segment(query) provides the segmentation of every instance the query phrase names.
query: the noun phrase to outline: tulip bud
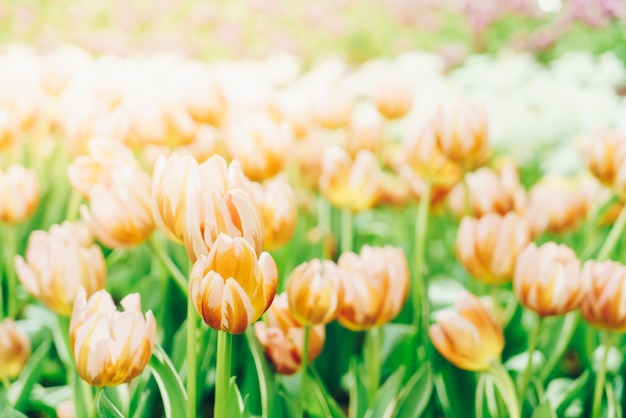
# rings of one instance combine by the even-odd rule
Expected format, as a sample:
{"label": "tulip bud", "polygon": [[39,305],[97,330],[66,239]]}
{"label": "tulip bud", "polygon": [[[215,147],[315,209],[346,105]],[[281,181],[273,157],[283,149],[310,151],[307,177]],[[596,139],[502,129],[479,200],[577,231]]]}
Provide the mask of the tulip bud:
{"label": "tulip bud", "polygon": [[110,248],[127,248],[140,244],[146,240],[153,231],[155,227],[152,215],[151,200],[151,178],[138,167],[127,166],[113,170],[107,183],[98,183],[91,189],[89,196],[90,210],[85,206],[81,206],[80,213],[83,220],[88,224],[96,238],[106,246]]}
{"label": "tulip bud", "polygon": [[406,81],[396,78],[390,73],[389,77],[384,79],[378,86],[373,95],[372,100],[380,113],[383,116],[388,120],[393,120],[403,118],[409,111],[413,103],[414,94],[412,88]]}
{"label": "tulip bud", "polygon": [[353,106],[353,99],[349,94],[337,87],[333,88],[328,88],[320,90],[317,94],[313,96],[311,113],[316,122],[324,128],[332,130],[348,126]]}
{"label": "tulip bud", "polygon": [[41,231],[34,231],[30,234],[26,254],[26,261],[20,256],[15,256],[15,268],[21,283],[31,295],[40,300],[51,310],[60,315],[67,316],[71,315],[73,303],[79,288],[83,287],[88,296],[103,288],[106,280],[106,270],[104,258],[99,246],[94,244],[88,229],[85,224],[73,224],[65,222],[61,225],[53,225],[48,233]]}
{"label": "tulip bud", "polygon": [[[470,216],[481,217],[488,213],[495,213],[504,215],[511,211],[520,213],[524,210],[526,203],[526,196],[516,171],[512,168],[506,168],[499,175],[486,168],[481,168],[476,171],[467,174],[465,179],[469,193]],[[451,210],[459,218],[466,214],[465,186],[458,184],[450,192],[448,201]]]}
{"label": "tulip bud", "polygon": [[219,83],[208,74],[196,72],[186,80],[182,90],[184,106],[194,120],[199,123],[204,123],[217,127],[221,126],[227,112],[228,106],[223,91]]}
{"label": "tulip bud", "polygon": [[31,354],[31,346],[27,335],[17,325],[12,319],[6,318],[0,322],[0,378],[13,379],[18,376],[26,364]]}
{"label": "tulip bud", "polygon": [[541,316],[563,315],[577,308],[583,295],[580,276],[580,261],[572,250],[563,244],[559,245],[549,242],[538,247],[533,242],[523,250],[518,257],[514,275],[513,284],[514,292],[523,306],[534,311]]}
{"label": "tulip bud", "polygon": [[[265,350],[266,355],[280,374],[291,375],[299,371],[302,363],[304,339],[304,326],[294,318],[289,310],[287,295],[283,293],[275,298],[265,316],[265,322],[258,322],[254,324],[255,335]],[[315,360],[322,352],[325,339],[325,327],[321,325],[310,327],[307,354],[308,362]]]}
{"label": "tulip bud", "polygon": [[456,245],[458,257],[462,265],[474,278],[487,284],[496,285],[508,282],[512,280],[518,255],[530,241],[530,232],[525,220],[512,213],[502,216],[492,213],[478,220],[468,217],[462,219],[458,232]]}
{"label": "tulip bud", "polygon": [[333,205],[339,208],[348,208],[355,212],[363,211],[372,207],[376,200],[379,187],[378,182],[380,172],[376,158],[370,151],[360,150],[353,162],[345,150],[339,147],[331,147],[324,152],[322,160],[322,172],[319,181],[320,190],[326,199]]}
{"label": "tulip bud", "polygon": [[332,261],[315,259],[301,264],[293,270],[288,279],[286,290],[290,309],[296,319],[306,325],[317,325],[329,323],[336,318],[341,304],[343,291],[341,285],[343,272]]}
{"label": "tulip bud", "polygon": [[258,259],[254,248],[245,239],[238,237],[232,238],[225,234],[219,234],[207,255],[201,255],[193,265],[190,276],[190,297],[203,320],[212,328],[234,334],[243,333],[249,325],[258,320],[271,304],[276,292],[278,276],[275,262],[268,253],[262,253]]}
{"label": "tulip bud", "polygon": [[270,181],[263,186],[255,184],[257,192],[251,194],[253,202],[258,211],[263,232],[263,248],[268,251],[276,249],[283,246],[291,239],[296,227],[298,215],[298,210],[296,198],[294,191],[284,178],[277,178]]}
{"label": "tulip bud", "polygon": [[401,249],[389,246],[383,247],[371,247],[367,245],[361,249],[360,255],[351,252],[343,253],[338,260],[338,265],[346,274],[342,275],[343,299],[339,311],[338,320],[341,325],[349,329],[356,331],[368,329],[382,325],[394,319],[403,307],[408,295],[409,285],[409,271],[406,257]]}
{"label": "tulip bud", "polygon": [[15,224],[25,220],[34,214],[39,202],[39,185],[36,173],[29,170],[20,165],[15,164],[10,166],[6,172],[0,170],[0,223]]}
{"label": "tulip bud", "polygon": [[430,326],[429,335],[434,346],[438,352],[450,362],[461,369],[472,371],[486,371],[493,363],[498,361],[504,347],[504,336],[501,328],[488,309],[482,305],[477,297],[464,291],[458,298],[455,304],[456,311],[444,311],[437,316],[436,323]]}
{"label": "tulip bud", "polygon": [[626,138],[622,133],[606,131],[597,133],[589,142],[585,148],[584,157],[586,160],[589,171],[602,183],[608,187],[613,187],[618,173],[620,171],[620,167],[626,163]]}
{"label": "tulip bud", "polygon": [[365,107],[360,109],[353,111],[351,118],[348,132],[345,143],[345,147],[349,154],[353,157],[361,150],[365,149],[370,151],[376,153],[378,147],[382,140],[383,134],[383,121],[381,117],[375,110],[368,107]]}
{"label": "tulip bud", "polygon": [[458,182],[461,178],[462,172],[460,166],[448,158],[441,150],[438,144],[432,120],[416,135],[412,135],[406,139],[405,144],[406,160],[410,167],[414,171],[424,180],[436,185],[451,186]]}
{"label": "tulip bud", "polygon": [[626,266],[620,263],[612,261],[597,262],[593,261],[587,261],[582,268],[581,279],[583,290],[583,295],[580,305],[580,310],[583,318],[590,324],[603,330],[621,332],[626,331],[626,313],[623,308],[626,304]]}
{"label": "tulip bud", "polygon": [[142,372],[152,355],[156,333],[156,323],[151,310],[144,316],[141,311],[141,302],[139,294],[133,293],[123,298],[121,302],[124,312],[119,312],[108,292],[101,290],[95,293],[88,299],[85,290],[80,288],[75,300],[70,323],[70,340],[79,375],[91,385],[96,387],[113,386],[129,382]]}
{"label": "tulip bud", "polygon": [[462,166],[466,170],[472,170],[484,164],[488,159],[490,152],[488,140],[488,126],[486,109],[481,105],[466,101],[459,101],[455,103],[440,107],[434,117],[434,129],[438,147],[450,160]]}

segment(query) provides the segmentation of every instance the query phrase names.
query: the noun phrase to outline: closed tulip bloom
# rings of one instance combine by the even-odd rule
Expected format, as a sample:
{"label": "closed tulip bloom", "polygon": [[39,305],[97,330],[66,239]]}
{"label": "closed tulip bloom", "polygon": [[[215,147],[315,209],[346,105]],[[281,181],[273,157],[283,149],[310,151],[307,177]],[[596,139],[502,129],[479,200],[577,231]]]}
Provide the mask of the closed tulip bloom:
{"label": "closed tulip bloom", "polygon": [[352,252],[343,253],[338,260],[338,265],[346,274],[342,275],[343,299],[339,311],[338,320],[341,325],[355,331],[364,330],[383,325],[395,318],[402,308],[408,295],[409,285],[409,270],[407,260],[402,250],[391,246],[379,247],[373,247],[366,245],[361,250],[359,255]]}
{"label": "closed tulip bloom", "polygon": [[91,229],[96,238],[106,246],[110,248],[128,248],[143,243],[150,235],[156,227],[152,216],[151,183],[151,178],[138,167],[127,166],[113,171],[108,182],[96,184],[92,189],[89,195],[90,210],[85,206],[81,206],[80,213],[82,218]]}
{"label": "closed tulip bloom", "polygon": [[553,242],[549,242],[538,247],[532,242],[518,256],[513,283],[514,292],[522,305],[543,317],[565,314],[577,308],[583,295],[580,274],[581,267],[580,262],[575,253],[568,247],[562,244],[558,245]]}
{"label": "closed tulip bloom", "polygon": [[190,71],[187,75],[192,76],[182,80],[183,84],[181,91],[183,103],[187,111],[196,122],[208,124],[217,127],[221,126],[228,109],[228,105],[221,86],[210,74],[199,71]]}
{"label": "closed tulip bloom", "polygon": [[320,90],[312,97],[311,113],[315,121],[324,128],[332,130],[348,126],[354,103],[353,98],[339,87],[336,86],[332,88],[328,87]]}
{"label": "closed tulip bloom", "polygon": [[[258,340],[263,347],[266,355],[279,374],[290,375],[300,370],[302,364],[304,339],[304,326],[294,318],[289,309],[287,295],[283,293],[275,298],[265,315],[265,321],[260,321],[254,324],[254,331]],[[324,324],[310,327],[307,354],[308,362],[315,360],[322,352],[325,339],[325,329]]]}
{"label": "closed tulip bloom", "polygon": [[258,184],[254,183],[258,192],[250,194],[258,212],[263,232],[263,248],[268,251],[276,249],[283,246],[291,239],[296,227],[298,216],[298,207],[295,192],[289,184],[284,178],[276,178],[268,182],[262,186]]}
{"label": "closed tulip bloom", "polygon": [[321,261],[317,259],[301,264],[293,270],[288,279],[286,289],[290,309],[296,319],[304,325],[317,325],[329,323],[337,317],[342,299],[343,291],[341,285],[342,281],[341,277],[343,273],[336,264],[328,260]]}
{"label": "closed tulip bloom", "polygon": [[80,288],[75,300],[70,323],[70,341],[79,375],[91,385],[97,387],[114,386],[129,382],[141,374],[152,355],[156,333],[156,322],[151,310],[144,315],[141,311],[141,302],[139,294],[135,293],[126,296],[121,301],[124,312],[118,311],[109,293],[104,290],[97,291],[88,300],[85,290]]}
{"label": "closed tulip bloom", "polygon": [[621,133],[609,131],[596,133],[590,140],[585,148],[583,157],[586,159],[587,166],[590,172],[602,183],[608,187],[613,187],[620,167],[626,163],[626,137]]}
{"label": "closed tulip bloom", "polygon": [[14,321],[10,318],[6,318],[0,322],[0,378],[13,379],[18,376],[26,364],[31,354],[31,346],[28,337],[24,331],[20,329]]}
{"label": "closed tulip bloom", "polygon": [[389,74],[389,77],[384,79],[377,87],[372,96],[372,100],[378,110],[382,116],[389,120],[393,120],[403,118],[409,111],[413,103],[414,96],[412,86],[405,81],[393,76],[393,74]]}
{"label": "closed tulip bloom", "polygon": [[190,297],[202,318],[211,328],[234,334],[241,334],[268,309],[276,293],[278,275],[275,262],[269,254],[264,252],[257,258],[255,250],[248,241],[240,237],[233,238],[225,234],[220,234],[207,255],[201,255],[194,264],[190,276]]}
{"label": "closed tulip bloom", "polygon": [[15,256],[15,268],[20,281],[27,291],[36,298],[40,300],[51,310],[60,315],[69,316],[78,290],[83,286],[88,296],[103,288],[106,280],[106,270],[104,258],[99,246],[94,244],[88,229],[85,224],[65,222],[61,225],[53,225],[47,233],[43,231],[34,231],[30,234],[26,254],[26,260],[20,256]]}
{"label": "closed tulip bloom", "polygon": [[598,262],[594,261],[587,261],[583,267],[581,275],[583,290],[583,295],[580,305],[580,310],[583,317],[587,322],[595,327],[608,331],[625,332],[626,328],[626,279],[626,265],[613,261]]}
{"label": "closed tulip bloom", "polygon": [[416,135],[409,136],[405,141],[406,160],[410,167],[415,172],[424,180],[436,185],[447,186],[452,186],[460,180],[462,174],[461,167],[446,156],[439,147],[432,120]]}
{"label": "closed tulip bloom", "polygon": [[[526,193],[520,182],[517,172],[512,168],[506,168],[498,174],[488,168],[481,168],[476,171],[466,175],[467,187],[469,191],[470,216],[479,217],[489,213],[504,215],[512,211],[522,214],[526,205]],[[450,193],[448,201],[451,210],[459,218],[466,214],[465,187],[461,184],[457,184]]]}
{"label": "closed tulip bloom", "polygon": [[191,156],[181,156],[174,154],[167,159],[162,156],[158,158],[155,166],[152,181],[152,211],[155,223],[161,232],[169,239],[180,244],[184,243],[184,217],[189,203],[190,195],[201,188],[201,178],[197,161]]}
{"label": "closed tulip bloom", "polygon": [[29,218],[36,211],[39,201],[39,183],[36,174],[20,165],[14,164],[5,171],[0,170],[0,223],[16,224]]}
{"label": "closed tulip bloom", "polygon": [[366,150],[360,150],[353,161],[345,150],[339,147],[331,147],[324,152],[322,159],[322,171],[319,181],[320,190],[326,199],[333,205],[339,208],[347,208],[355,212],[363,211],[372,207],[376,200],[379,187],[378,183],[380,173],[378,163],[374,154]]}
{"label": "closed tulip bloom", "polygon": [[451,160],[468,170],[472,170],[484,164],[490,155],[490,148],[488,140],[488,130],[487,113],[484,106],[467,101],[458,101],[440,107],[434,117],[434,129],[439,149]]}
{"label": "closed tulip bloom", "polygon": [[493,363],[498,361],[504,347],[504,337],[501,327],[487,308],[483,306],[477,297],[464,291],[455,302],[456,311],[444,311],[437,316],[436,323],[430,326],[429,335],[434,346],[439,353],[451,363],[462,369],[472,371],[486,371]]}
{"label": "closed tulip bloom", "polygon": [[360,150],[367,149],[375,154],[383,138],[383,119],[375,110],[369,107],[363,107],[363,108],[353,111],[350,122],[348,133],[345,140],[345,147],[349,154],[354,157]]}
{"label": "closed tulip bloom", "polygon": [[468,217],[462,218],[457,237],[456,246],[458,258],[463,266],[472,276],[478,280],[491,285],[496,285],[512,281],[518,255],[530,241],[530,231],[525,220],[514,213],[510,213],[504,216],[492,213],[478,219]]}

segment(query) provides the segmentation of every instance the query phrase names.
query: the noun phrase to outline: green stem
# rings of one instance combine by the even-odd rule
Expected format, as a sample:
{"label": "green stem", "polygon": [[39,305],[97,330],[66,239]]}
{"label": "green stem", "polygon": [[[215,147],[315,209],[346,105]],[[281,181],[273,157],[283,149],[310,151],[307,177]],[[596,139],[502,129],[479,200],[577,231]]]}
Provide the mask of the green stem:
{"label": "green stem", "polygon": [[615,223],[611,229],[608,236],[600,250],[597,257],[596,256],[597,261],[602,261],[607,260],[612,253],[616,245],[619,238],[622,234],[626,225],[626,204],[621,211],[619,216]]}
{"label": "green stem", "polygon": [[611,345],[610,338],[610,334],[605,331],[603,341],[604,339],[604,350],[603,355],[601,360],[600,369],[596,377],[594,391],[592,411],[592,417],[595,418],[600,417],[601,408],[602,402],[602,397],[606,375],[607,364],[608,354],[610,350]]}
{"label": "green stem", "polygon": [[216,377],[216,391],[214,411],[214,417],[228,417],[228,400],[230,384],[231,359],[232,351],[232,335],[223,331],[218,331],[218,339],[217,356],[216,360],[217,364]]}
{"label": "green stem", "polygon": [[414,248],[415,272],[415,279],[412,288],[412,297],[414,321],[418,334],[422,336],[422,346],[427,347],[427,331],[429,323],[429,311],[427,289],[424,272],[425,248],[427,232],[427,223],[429,211],[431,190],[432,186],[430,182],[426,182],[425,187],[418,206],[415,227],[415,244]]}
{"label": "green stem", "polygon": [[560,337],[557,342],[540,374],[540,379],[542,383],[546,381],[563,356],[576,330],[581,315],[577,312],[571,312],[564,317],[563,323],[559,333]]}
{"label": "green stem", "polygon": [[304,325],[304,335],[302,359],[301,370],[301,385],[300,396],[301,400],[302,414],[303,418],[306,416],[305,413],[306,408],[304,407],[305,401],[305,395],[307,375],[308,359],[309,338],[310,330],[310,325]]}
{"label": "green stem", "polygon": [[77,417],[83,416],[86,417],[91,416],[91,412],[95,411],[95,407],[92,409],[94,402],[93,394],[91,388],[83,382],[78,373],[74,360],[72,347],[70,341],[69,331],[70,327],[70,323],[69,318],[57,315],[58,332],[62,341],[55,340],[55,344],[61,360],[65,363],[68,379],[68,384],[72,387],[75,407],[75,413]]}
{"label": "green stem", "polygon": [[270,377],[265,369],[265,362],[263,350],[256,339],[254,332],[253,327],[249,327],[246,331],[246,335],[252,356],[253,356],[258,375],[261,403],[261,408],[262,418],[267,418],[272,416],[273,411],[270,406],[268,381]]}
{"label": "green stem", "polygon": [[196,385],[197,381],[196,377],[197,359],[196,330],[197,320],[196,316],[197,314],[191,297],[188,297],[187,306],[187,356],[186,360],[187,364],[187,376],[186,380],[187,398],[188,403],[187,414],[187,418],[196,418],[197,415],[196,410],[197,404]]}
{"label": "green stem", "polygon": [[329,204],[322,196],[318,196],[317,201],[317,227],[320,234],[322,254],[322,259],[328,259],[332,257],[331,250],[328,246],[328,242],[327,237],[331,230],[331,209]]}
{"label": "green stem", "polygon": [[170,272],[175,282],[186,297],[188,293],[188,284],[186,276],[182,272],[171,258],[163,248],[159,242],[156,236],[154,233],[148,241],[152,249],[156,255],[160,260],[166,267]]}
{"label": "green stem", "polygon": [[380,383],[381,369],[382,364],[381,361],[381,353],[382,335],[380,328],[376,327],[366,331],[365,342],[364,359],[369,385],[368,389],[369,401],[372,401],[378,389]]}
{"label": "green stem", "polygon": [[69,201],[67,207],[65,218],[65,220],[70,221],[74,221],[78,216],[80,206],[82,198],[80,194],[73,188],[71,188]]}
{"label": "green stem", "polygon": [[495,363],[490,367],[489,371],[494,378],[495,383],[505,403],[508,413],[508,418],[520,418],[520,408],[514,384],[509,374],[500,363]]}
{"label": "green stem", "polygon": [[8,225],[5,229],[5,253],[6,261],[5,266],[7,281],[7,317],[11,318],[15,318],[17,313],[17,305],[18,299],[16,291],[17,287],[17,280],[14,262],[14,258],[16,254],[16,240],[15,227],[12,225]]}
{"label": "green stem", "polygon": [[537,346],[539,336],[542,323],[542,319],[540,316],[534,327],[529,340],[527,352],[528,352],[528,358],[527,362],[526,367],[523,373],[519,388],[519,399],[522,404],[522,409],[523,407],[525,394],[529,381],[531,373],[533,356],[535,350]]}
{"label": "green stem", "polygon": [[352,212],[350,208],[343,208],[341,214],[341,254],[352,251],[353,231],[352,216]]}

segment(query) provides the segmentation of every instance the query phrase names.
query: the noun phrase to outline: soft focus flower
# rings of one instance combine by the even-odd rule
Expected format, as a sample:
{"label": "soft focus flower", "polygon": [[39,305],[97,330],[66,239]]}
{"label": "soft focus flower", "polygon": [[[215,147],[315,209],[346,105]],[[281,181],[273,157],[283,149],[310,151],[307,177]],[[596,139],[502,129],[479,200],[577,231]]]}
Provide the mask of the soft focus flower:
{"label": "soft focus flower", "polygon": [[[265,321],[260,321],[254,324],[255,335],[265,350],[266,354],[278,373],[289,375],[296,373],[300,368],[302,364],[304,337],[304,326],[294,318],[289,309],[287,295],[283,293],[275,298],[265,315]],[[323,349],[325,338],[325,325],[310,326],[307,353],[308,362],[312,361],[320,355]]]}
{"label": "soft focus flower", "polygon": [[118,311],[109,293],[104,290],[97,291],[88,300],[85,290],[80,288],[75,300],[70,323],[70,340],[79,375],[91,385],[98,387],[113,386],[129,382],[141,373],[152,355],[156,333],[156,322],[151,310],[144,315],[141,311],[141,302],[139,294],[135,293],[125,296],[121,302],[124,312]]}
{"label": "soft focus flower", "polygon": [[70,399],[65,400],[56,405],[55,411],[57,418],[76,418],[76,409],[74,401]]}
{"label": "soft focus flower", "polygon": [[510,213],[504,216],[492,213],[486,215],[480,219],[466,217],[462,219],[457,236],[456,247],[459,260],[463,266],[474,278],[485,283],[495,285],[505,283],[512,280],[518,254],[522,251],[530,241],[530,232],[525,220],[514,213]]}
{"label": "soft focus flower", "polygon": [[583,317],[588,323],[598,328],[609,331],[626,332],[626,265],[613,261],[598,262],[590,260],[584,263],[581,275],[583,294],[580,306],[580,310]]}
{"label": "soft focus flower", "polygon": [[518,257],[514,275],[513,284],[514,291],[521,304],[541,316],[563,315],[577,308],[583,295],[580,276],[580,262],[575,253],[568,247],[562,244],[558,245],[553,242],[549,242],[538,247],[533,242],[523,250]]}
{"label": "soft focus flower", "polygon": [[37,208],[39,201],[39,183],[36,174],[20,165],[14,164],[5,171],[0,170],[0,222],[12,224],[18,223],[32,216]]}
{"label": "soft focus flower", "polygon": [[93,186],[89,194],[89,210],[85,205],[80,208],[82,219],[88,224],[96,238],[106,246],[110,248],[127,248],[140,244],[146,240],[154,230],[155,226],[152,215],[151,196],[151,178],[138,167],[126,166],[114,170],[106,183],[99,183]]}
{"label": "soft focus flower", "polygon": [[[516,170],[511,167],[506,167],[498,174],[486,168],[481,168],[474,172],[467,174],[465,178],[469,192],[470,215],[478,218],[488,213],[495,213],[503,215],[511,211],[522,213],[526,205],[526,196],[524,188],[519,181],[519,177]],[[448,200],[450,208],[455,215],[459,218],[466,214],[465,186],[459,183],[450,192]]]}
{"label": "soft focus flower", "polygon": [[326,199],[333,205],[339,208],[347,208],[355,212],[361,211],[371,208],[376,200],[378,189],[379,167],[375,155],[367,150],[360,150],[353,161],[345,150],[339,147],[331,147],[324,152],[322,159],[322,171],[319,181],[320,190]]}
{"label": "soft focus flower", "polygon": [[415,172],[425,181],[438,185],[447,186],[451,186],[460,180],[462,174],[460,166],[451,160],[442,152],[437,143],[437,139],[433,124],[431,121],[417,134],[410,135],[405,141],[406,160],[410,167]]}
{"label": "soft focus flower", "polygon": [[4,377],[8,379],[13,379],[18,376],[26,364],[31,354],[31,346],[27,335],[17,325],[11,318],[6,318],[0,322],[0,378]]}
{"label": "soft focus flower", "polygon": [[408,83],[401,79],[395,78],[390,73],[389,77],[384,79],[377,87],[373,93],[371,98],[377,109],[386,119],[391,120],[402,118],[408,113],[412,106],[414,97],[412,87]]}
{"label": "soft focus flower", "polygon": [[440,354],[457,367],[471,371],[483,371],[488,369],[491,364],[498,361],[504,347],[504,336],[501,328],[490,312],[480,301],[477,297],[464,291],[455,302],[456,311],[443,311],[436,317],[436,323],[430,326],[429,335],[434,346]]}
{"label": "soft focus flower", "polygon": [[342,276],[343,300],[340,307],[337,319],[342,326],[352,330],[363,330],[382,325],[394,319],[403,307],[408,295],[409,285],[409,271],[407,261],[403,251],[399,248],[389,246],[383,247],[372,247],[365,244],[359,255],[352,252],[343,253],[338,260],[338,266],[345,272]]}
{"label": "soft focus flower", "polygon": [[87,226],[81,223],[73,224],[65,222],[61,225],[53,225],[47,233],[43,231],[34,231],[30,234],[26,254],[26,261],[20,256],[15,256],[15,269],[21,283],[31,295],[40,300],[50,309],[58,314],[67,316],[71,314],[73,303],[79,288],[84,287],[87,297],[103,288],[106,278],[106,271],[104,258],[101,250],[93,241]]}
{"label": "soft focus flower", "polygon": [[608,187],[612,187],[615,185],[616,177],[622,166],[626,166],[626,137],[619,132],[605,131],[594,134],[585,148],[583,155],[586,160],[587,166],[590,172],[602,183]]}
{"label": "soft focus flower", "polygon": [[375,153],[383,138],[383,121],[380,115],[373,109],[367,107],[353,111],[344,145],[349,154],[354,157],[360,150],[366,149]]}
{"label": "soft focus flower", "polygon": [[305,325],[318,325],[328,323],[335,319],[338,313],[342,299],[342,272],[334,262],[327,260],[322,261],[315,259],[301,264],[292,271],[288,279],[286,289],[290,309],[296,319]]}
{"label": "soft focus flower", "polygon": [[353,106],[353,99],[347,92],[336,86],[333,88],[329,87],[321,89],[312,97],[311,112],[313,118],[318,124],[327,129],[336,129],[348,126]]}
{"label": "soft focus flower", "polygon": [[191,117],[198,123],[203,123],[218,127],[220,127],[227,113],[228,107],[221,85],[209,74],[196,71],[190,71],[185,75],[192,75],[182,80],[183,84],[181,91],[184,106]]}

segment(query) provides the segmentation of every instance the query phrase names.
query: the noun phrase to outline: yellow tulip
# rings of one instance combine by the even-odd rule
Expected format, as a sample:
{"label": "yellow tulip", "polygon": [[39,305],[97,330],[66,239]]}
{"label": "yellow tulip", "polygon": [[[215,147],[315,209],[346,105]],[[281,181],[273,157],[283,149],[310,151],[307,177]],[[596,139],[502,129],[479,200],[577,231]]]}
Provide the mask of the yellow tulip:
{"label": "yellow tulip", "polygon": [[0,322],[0,378],[4,377],[8,379],[16,378],[20,373],[26,364],[31,354],[31,346],[27,335],[17,325],[12,319],[6,318]]}
{"label": "yellow tulip", "polygon": [[0,170],[0,223],[16,224],[29,218],[36,211],[39,201],[39,183],[36,174],[20,165],[14,164],[5,171]]}

